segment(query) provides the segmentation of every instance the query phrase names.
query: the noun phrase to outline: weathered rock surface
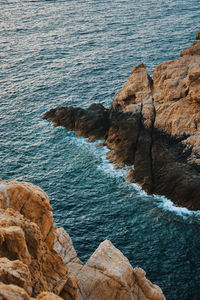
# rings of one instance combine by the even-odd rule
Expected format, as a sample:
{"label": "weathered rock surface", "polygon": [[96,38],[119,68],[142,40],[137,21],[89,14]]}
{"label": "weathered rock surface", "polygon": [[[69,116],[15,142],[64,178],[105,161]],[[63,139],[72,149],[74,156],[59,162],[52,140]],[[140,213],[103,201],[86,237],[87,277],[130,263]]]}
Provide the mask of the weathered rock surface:
{"label": "weathered rock surface", "polygon": [[43,292],[36,297],[38,298],[33,298],[28,295],[24,289],[19,287],[19,286],[11,284],[5,284],[1,282],[0,283],[0,299],[5,300],[35,300],[33,299],[42,300],[62,300],[62,298],[52,293],[47,292]]}
{"label": "weathered rock surface", "polygon": [[[36,223],[39,227],[42,235],[42,239],[45,240],[51,232],[53,225],[53,218],[52,209],[49,203],[49,198],[43,190],[36,186],[30,183],[26,182],[20,182],[14,181],[5,183],[2,181],[0,181],[1,184],[0,189],[0,207],[5,209],[9,207],[19,212],[31,221]],[[3,185],[7,192],[7,196],[3,189]]]}
{"label": "weathered rock surface", "polygon": [[[66,265],[63,263],[62,259],[53,249],[49,249],[46,243],[42,241],[42,237],[39,226],[27,219],[18,212],[11,209],[4,210],[0,208],[0,256],[5,261],[5,257],[12,262],[6,261],[8,262],[1,265],[3,275],[6,271],[6,266],[9,271],[11,276],[13,269],[17,267],[14,273],[13,279],[8,282],[17,284],[17,277],[20,277],[18,285],[24,287],[29,292],[32,286],[32,295],[35,296],[43,291],[51,291],[59,295],[62,291],[65,285],[69,279]],[[2,281],[7,283],[6,279]],[[24,281],[26,277],[26,283]]]}
{"label": "weathered rock surface", "polygon": [[200,29],[196,34],[196,40],[200,40]]}
{"label": "weathered rock surface", "polygon": [[151,284],[145,277],[145,273],[141,268],[133,269],[128,260],[119,250],[114,247],[110,241],[107,240],[100,244],[100,245],[80,271],[77,276],[78,278],[78,285],[83,299],[94,300],[108,299],[119,300],[139,299],[137,300],[147,299],[164,300],[165,298],[161,290],[158,286]]}
{"label": "weathered rock surface", "polygon": [[[133,68],[128,80],[116,95],[109,110],[101,108],[102,111],[106,111],[106,125],[101,136],[105,138],[109,150],[108,157],[110,161],[116,163],[121,167],[125,164],[134,166],[134,172],[132,168],[128,177],[133,181],[138,182],[145,191],[166,196],[179,205],[195,210],[200,209],[200,87],[200,41],[196,41],[194,44],[181,52],[181,57],[175,60],[162,63],[155,68],[152,79],[149,75],[143,63]],[[70,108],[58,108],[46,113],[43,118],[72,130],[78,130],[76,125],[67,127],[68,121],[71,117]],[[86,120],[87,138],[96,139],[101,135],[94,134],[94,129],[90,130],[87,124],[90,120]],[[81,129],[78,133],[85,136],[83,127],[85,123],[81,122]],[[95,119],[95,111],[93,109],[92,120]],[[84,113],[90,118],[87,109]],[[59,117],[60,113],[62,115],[61,122]],[[97,127],[95,132],[99,132]],[[96,122],[95,126],[100,125]]]}
{"label": "weathered rock surface", "polygon": [[[160,288],[146,279],[144,270],[137,268],[133,269],[126,257],[108,241],[104,241],[94,253],[85,265],[80,261],[74,248],[70,237],[64,229],[52,227],[51,241],[44,239],[44,232],[40,228],[44,211],[44,202],[48,213],[51,209],[47,195],[39,188],[24,182],[12,182],[6,183],[1,180],[1,189],[0,206],[5,208],[0,208],[0,299],[14,300],[29,300],[33,299],[44,300],[62,299],[69,300],[96,300],[100,299],[111,300],[125,299],[144,300],[164,300],[165,298]],[[33,199],[33,207],[37,209],[34,214],[30,214],[31,208],[30,199]],[[52,214],[50,214],[50,223],[52,220]],[[16,207],[16,210],[7,206]],[[21,205],[26,209],[20,209]]]}
{"label": "weathered rock surface", "polygon": [[78,257],[77,258],[77,254],[73,246],[72,240],[71,239],[68,233],[61,227],[56,229],[56,236],[53,249],[62,257],[64,263],[67,264],[72,263],[70,262],[81,264],[82,266],[82,263]]}
{"label": "weathered rock surface", "polygon": [[109,126],[108,110],[104,108],[101,104],[93,104],[86,110],[80,108],[68,107],[60,107],[57,109],[52,109],[48,112],[44,114],[43,118],[53,122],[54,126],[63,126],[69,130],[75,130],[77,134],[87,138],[94,139],[99,139],[104,138]]}

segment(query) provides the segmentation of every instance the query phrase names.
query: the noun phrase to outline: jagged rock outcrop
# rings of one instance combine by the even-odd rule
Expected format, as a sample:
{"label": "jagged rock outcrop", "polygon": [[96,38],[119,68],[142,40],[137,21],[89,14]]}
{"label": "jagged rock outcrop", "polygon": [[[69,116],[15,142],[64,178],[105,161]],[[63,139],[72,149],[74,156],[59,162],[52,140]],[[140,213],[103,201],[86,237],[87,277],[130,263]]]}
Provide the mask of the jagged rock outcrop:
{"label": "jagged rock outcrop", "polygon": [[[101,136],[106,142],[109,149],[108,157],[110,161],[116,163],[122,168],[124,164],[134,166],[134,171],[132,167],[127,178],[140,184],[145,191],[166,196],[179,205],[195,210],[200,209],[200,91],[200,41],[196,41],[192,46],[182,51],[178,59],[162,63],[155,68],[152,79],[149,75],[143,62],[132,69],[131,76],[114,98],[111,106],[108,111],[101,106],[101,110],[106,112],[104,116],[106,125]],[[71,130],[78,130],[77,125],[68,127],[68,121],[78,108],[57,108],[44,114],[43,118],[53,122],[57,126],[61,125]],[[81,129],[77,133],[97,140],[100,136],[94,133],[99,129],[89,131],[88,120],[81,124]],[[84,124],[87,130],[87,135],[84,134]],[[94,120],[95,109],[93,110],[92,120]],[[61,121],[58,114],[62,115]],[[85,114],[89,117],[86,109]],[[198,32],[196,38],[200,37]]]}
{"label": "jagged rock outcrop", "polygon": [[[31,221],[35,223],[39,226],[42,236],[42,240],[50,240],[52,233],[53,222],[53,218],[52,209],[49,203],[50,201],[48,196],[43,190],[36,186],[30,183],[26,182],[22,182],[12,181],[5,184],[0,178],[0,207],[5,209],[9,207],[19,212]],[[6,190],[7,195],[6,196],[4,190]],[[55,237],[52,237],[53,242]]]}
{"label": "jagged rock outcrop", "polygon": [[164,300],[165,298],[161,290],[158,286],[154,285],[147,280],[145,276],[145,273],[142,269],[138,268],[133,269],[128,260],[119,250],[114,247],[110,241],[107,240],[102,242],[77,275],[79,288],[83,299],[92,300],[110,299],[117,300],[130,300],[139,299],[137,300],[147,299]]}
{"label": "jagged rock outcrop", "polygon": [[76,130],[77,134],[87,138],[94,139],[99,139],[104,138],[109,126],[108,115],[108,109],[104,108],[101,104],[93,104],[86,110],[80,108],[72,107],[60,107],[56,109],[52,109],[48,112],[47,116],[44,114],[44,118],[48,117],[48,120],[52,121],[55,126],[63,126],[69,130]]}
{"label": "jagged rock outcrop", "polygon": [[[41,222],[44,222],[43,217],[44,209],[47,208],[47,215],[51,210],[48,197],[42,190],[35,186],[24,182],[5,182],[1,181],[0,192],[0,206],[5,208],[0,208],[0,299],[14,300],[29,300],[35,297],[39,300],[51,300],[55,299],[76,300],[96,300],[100,299],[111,300],[129,299],[140,300],[164,300],[165,298],[160,288],[146,279],[145,273],[142,269],[138,268],[133,269],[128,260],[119,250],[114,247],[110,241],[103,241],[85,265],[80,261],[74,248],[71,239],[67,233],[63,228],[57,228],[51,225],[52,229],[51,241],[43,237],[46,230],[40,229]],[[30,214],[31,208],[31,204],[30,199],[33,199],[34,214]],[[52,214],[50,213],[50,222],[53,222]]]}
{"label": "jagged rock outcrop", "polygon": [[[5,210],[0,209],[0,256],[3,260],[1,263],[1,273],[4,279],[3,282],[13,283],[17,284],[17,278],[20,276],[18,286],[25,288],[28,292],[32,289],[31,295],[35,296],[43,291],[50,291],[59,295],[62,291],[65,285],[69,279],[67,267],[63,262],[62,258],[52,249],[50,249],[46,243],[42,241],[42,236],[39,228],[36,224],[27,219],[18,212],[10,208]],[[14,273],[12,280],[7,280],[3,274],[6,273],[10,279]],[[7,262],[5,264],[5,258],[7,258]]]}

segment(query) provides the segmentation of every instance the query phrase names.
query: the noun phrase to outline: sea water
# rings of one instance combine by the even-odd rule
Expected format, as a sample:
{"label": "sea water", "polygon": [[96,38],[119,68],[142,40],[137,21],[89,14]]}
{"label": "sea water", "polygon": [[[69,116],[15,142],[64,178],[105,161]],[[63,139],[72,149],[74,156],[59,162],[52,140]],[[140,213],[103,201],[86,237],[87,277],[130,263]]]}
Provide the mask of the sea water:
{"label": "sea water", "polygon": [[192,212],[184,208],[178,208],[169,200],[164,197],[148,196],[138,185],[130,184],[125,181],[126,169],[118,170],[106,160],[106,147],[99,146],[99,142],[91,143],[62,128],[55,128],[47,122],[42,120],[42,114],[52,108],[58,106],[71,105],[85,108],[95,101],[108,107],[112,102],[113,97],[127,79],[133,66],[143,61],[151,75],[156,65],[164,61],[177,58],[181,50],[192,43],[199,28],[200,2],[196,0],[154,1],[119,0],[109,1],[97,0],[93,1],[61,0],[42,1],[14,0],[0,0],[0,18],[1,22],[0,41],[0,155],[1,177],[5,180],[18,180],[29,181],[43,188],[50,197],[53,208],[55,225],[64,227],[69,233],[81,260],[85,262],[103,240],[108,239],[127,256],[133,266],[142,267],[147,273],[147,277],[162,288],[168,300],[200,300],[200,212]]}

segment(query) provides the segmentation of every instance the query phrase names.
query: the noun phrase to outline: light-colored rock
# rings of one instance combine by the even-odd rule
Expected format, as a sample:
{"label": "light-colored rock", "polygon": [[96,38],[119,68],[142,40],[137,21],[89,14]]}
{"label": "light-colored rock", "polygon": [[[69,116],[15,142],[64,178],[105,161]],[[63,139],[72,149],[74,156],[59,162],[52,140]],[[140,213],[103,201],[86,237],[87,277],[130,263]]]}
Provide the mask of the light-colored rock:
{"label": "light-colored rock", "polygon": [[0,259],[0,282],[2,282],[6,284],[14,284],[20,287],[21,287],[30,295],[32,294],[31,275],[29,271],[28,266],[23,263],[19,260],[10,261],[10,260],[5,257],[1,258]]}
{"label": "light-colored rock", "polygon": [[20,227],[16,226],[9,226],[11,227],[2,228],[1,226],[0,231],[0,247],[1,245],[0,251],[0,255],[1,257],[8,256],[8,258],[13,259],[17,259],[21,260],[25,264],[29,265],[31,261],[31,258],[25,240],[25,236],[23,231]]}
{"label": "light-colored rock", "polygon": [[[162,300],[165,299],[161,289],[156,285],[152,284],[148,279],[145,278],[146,274],[144,270],[140,268],[134,268],[134,275],[137,283],[142,291],[144,295],[144,299],[158,300]],[[137,295],[136,296],[137,298]]]}
{"label": "light-colored rock", "polygon": [[24,289],[15,285],[11,284],[8,285],[1,282],[0,283],[0,299],[3,300],[31,300],[31,299]]}
{"label": "light-colored rock", "polygon": [[134,271],[128,260],[119,250],[114,247],[110,241],[107,240],[100,244],[100,245],[80,271],[77,276],[78,278],[78,284],[83,300],[98,300],[102,299],[109,300],[150,300],[164,300],[165,298],[161,290],[156,286],[152,284],[146,279],[142,270],[138,271],[136,268]]}
{"label": "light-colored rock", "polygon": [[186,140],[182,144],[186,143],[192,147],[192,154],[188,159],[188,161],[200,164],[200,159],[198,158],[200,154],[200,75],[200,55],[191,56],[187,55],[176,60],[163,63],[156,67],[153,74],[154,86],[153,94],[156,113],[155,123],[154,124],[155,128],[177,137],[186,136]]}
{"label": "light-colored rock", "polygon": [[[125,256],[108,241],[103,241],[84,266],[78,258],[70,237],[63,228],[56,228],[52,227],[55,237],[53,248],[49,247],[52,243],[46,243],[40,229],[41,224],[40,221],[36,223],[32,222],[32,216],[28,212],[26,217],[19,212],[11,208],[6,209],[0,209],[0,298],[10,300],[14,299],[21,300],[26,300],[35,299],[28,296],[36,297],[40,300],[62,299],[67,300],[140,300],[160,300],[165,299],[160,289],[145,278],[145,273],[142,269],[134,270]],[[20,183],[14,184],[16,191],[12,190],[9,186],[4,189],[4,182],[2,186],[1,200],[4,204],[8,194],[10,205],[17,206],[16,199],[23,199],[24,183],[20,189]],[[21,197],[16,193],[21,191]],[[38,207],[41,200],[39,196]],[[43,211],[38,208],[38,212]],[[34,189],[30,194],[34,193]]]}
{"label": "light-colored rock", "polygon": [[71,262],[75,263],[79,263],[82,264],[78,257],[77,258],[77,254],[73,246],[72,240],[71,239],[68,233],[61,227],[62,228],[57,228],[56,233],[55,231],[56,236],[53,249],[61,256],[65,264],[71,263]]}
{"label": "light-colored rock", "polygon": [[61,300],[64,299],[58,296],[53,293],[47,292],[43,292],[39,294],[36,299],[39,300]]}
{"label": "light-colored rock", "polygon": [[[120,106],[123,112],[129,112],[133,111],[134,114],[136,110],[138,113],[141,108],[140,104],[143,103],[143,99],[148,98],[148,97],[151,93],[152,85],[152,80],[149,75],[144,64],[142,63],[132,69],[131,74],[127,81],[121,89],[115,96],[112,105],[113,108],[116,108]],[[139,105],[135,106],[137,104],[139,104]]]}
{"label": "light-colored rock", "polygon": [[41,231],[43,240],[45,240],[52,228],[53,224],[53,220],[52,209],[49,203],[49,198],[43,190],[36,186],[30,183],[24,182],[10,181],[5,184],[6,192],[7,192],[8,200],[5,193],[1,188],[0,191],[0,207],[6,209],[9,202],[9,207],[19,212],[31,221],[36,223],[39,227]]}
{"label": "light-colored rock", "polygon": [[[67,267],[63,262],[62,258],[52,249],[52,250],[43,242],[41,233],[38,225],[25,218],[25,217],[18,212],[11,209],[4,210],[0,208],[0,241],[1,245],[0,250],[0,257],[6,257],[11,260],[19,260],[26,264],[31,275],[31,285],[33,288],[33,297],[43,291],[49,291],[59,295],[63,290],[65,285],[69,279]],[[29,286],[29,276],[25,285]],[[25,280],[22,276],[21,281]]]}

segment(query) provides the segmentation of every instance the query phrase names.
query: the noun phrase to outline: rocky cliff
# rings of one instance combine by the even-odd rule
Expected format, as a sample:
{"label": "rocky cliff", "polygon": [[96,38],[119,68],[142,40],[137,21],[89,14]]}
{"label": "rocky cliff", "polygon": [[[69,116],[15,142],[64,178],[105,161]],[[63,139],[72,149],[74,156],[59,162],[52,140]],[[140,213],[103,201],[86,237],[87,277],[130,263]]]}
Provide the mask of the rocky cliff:
{"label": "rocky cliff", "polygon": [[53,224],[53,217],[49,199],[45,192],[30,183],[13,181],[6,183],[0,180],[0,299],[11,300],[30,300],[32,299],[43,300],[63,299],[68,300],[139,300],[166,300],[161,289],[146,279],[144,270],[137,268],[132,268],[127,258],[107,240],[101,243],[97,249],[85,264],[80,261],[73,246],[71,239],[67,233],[63,228],[56,228]]}
{"label": "rocky cliff", "polygon": [[199,31],[196,36],[197,40],[192,46],[182,51],[178,59],[162,63],[156,67],[151,78],[146,69],[145,65],[142,63],[132,69],[131,75],[121,89],[115,96],[111,108],[105,108],[99,104],[92,104],[87,110],[71,107],[58,107],[44,114],[43,118],[52,122],[56,126],[63,126],[69,130],[74,130],[79,134],[92,140],[99,139],[104,139],[109,149],[108,158],[121,167],[125,165],[135,166],[130,168],[129,179],[140,184],[145,191],[166,196],[179,205],[195,210],[200,209],[200,83],[200,39]]}

